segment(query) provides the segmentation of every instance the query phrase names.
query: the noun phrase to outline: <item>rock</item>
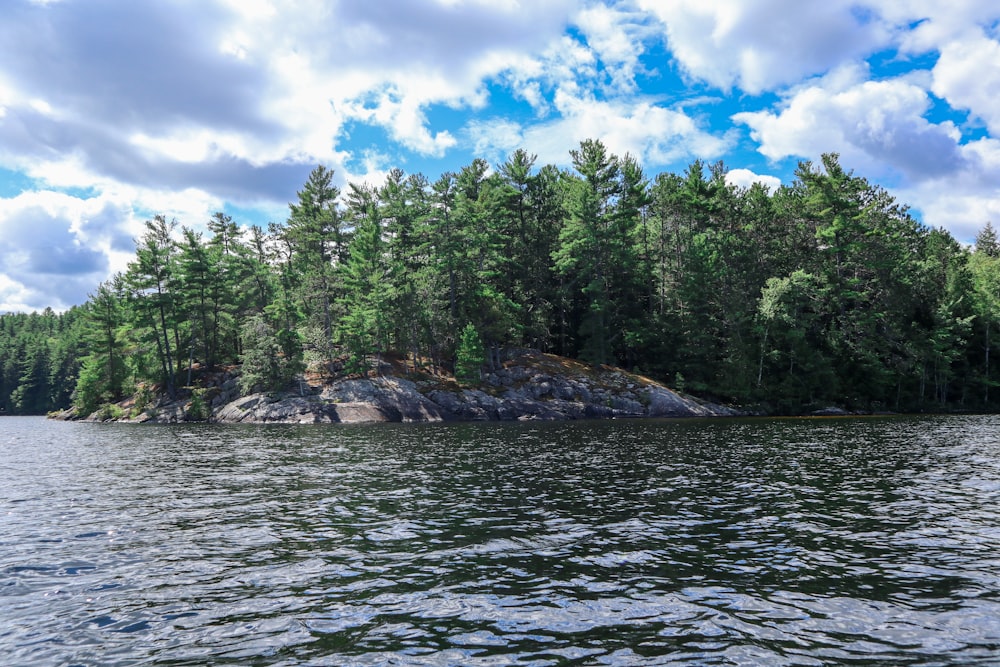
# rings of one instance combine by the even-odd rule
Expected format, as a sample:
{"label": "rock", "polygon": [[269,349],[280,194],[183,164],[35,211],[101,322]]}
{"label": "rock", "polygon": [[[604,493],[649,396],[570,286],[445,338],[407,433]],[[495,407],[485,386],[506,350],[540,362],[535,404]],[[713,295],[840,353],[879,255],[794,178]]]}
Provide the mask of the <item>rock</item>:
{"label": "rock", "polygon": [[393,377],[351,380],[339,382],[323,389],[320,394],[321,398],[336,404],[349,403],[370,404],[382,415],[382,419],[372,419],[368,421],[388,421],[411,422],[441,421],[446,418],[440,407],[420,393],[415,383],[409,380]]}
{"label": "rock", "polygon": [[813,416],[850,416],[855,414],[840,407],[830,406],[809,413]]}
{"label": "rock", "polygon": [[370,403],[357,403],[345,403],[335,404],[330,406],[332,412],[335,417],[335,421],[348,424],[363,423],[374,423],[400,420],[388,418],[386,414],[376,406]]}
{"label": "rock", "polygon": [[698,403],[691,399],[682,396],[662,386],[649,386],[644,393],[647,405],[645,412],[648,416],[655,417],[701,416],[711,416],[719,413]]}
{"label": "rock", "polygon": [[[338,380],[317,388],[300,383],[302,391],[277,394],[258,393],[239,397],[237,377],[231,370],[220,374],[202,395],[212,414],[209,420],[224,423],[361,423],[386,422],[558,420],[591,418],[734,416],[739,412],[719,405],[702,403],[639,376],[608,367],[593,367],[571,360],[522,349],[507,356],[504,366],[486,375],[480,388],[467,388],[433,377],[424,376],[417,382],[398,376]],[[191,398],[170,401],[161,397],[152,408],[130,420],[169,423],[188,420]]]}

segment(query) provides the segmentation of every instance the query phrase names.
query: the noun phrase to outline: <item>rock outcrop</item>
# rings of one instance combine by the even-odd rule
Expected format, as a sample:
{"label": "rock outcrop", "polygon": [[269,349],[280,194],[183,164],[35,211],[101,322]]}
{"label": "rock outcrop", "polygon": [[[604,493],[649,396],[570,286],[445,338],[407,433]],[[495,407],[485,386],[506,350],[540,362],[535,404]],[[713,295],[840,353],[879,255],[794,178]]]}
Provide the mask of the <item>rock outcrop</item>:
{"label": "rock outcrop", "polygon": [[603,418],[736,416],[739,412],[727,407],[698,401],[641,376],[605,366],[596,367],[527,349],[511,354],[502,367],[486,375],[477,387],[462,387],[449,378],[429,374],[400,375],[336,380],[328,383],[300,384],[297,391],[278,394],[257,393],[239,398],[234,375],[226,373],[198,397],[169,402],[162,400],[147,410],[123,420],[162,423],[205,420],[222,423],[337,423],[551,420]]}

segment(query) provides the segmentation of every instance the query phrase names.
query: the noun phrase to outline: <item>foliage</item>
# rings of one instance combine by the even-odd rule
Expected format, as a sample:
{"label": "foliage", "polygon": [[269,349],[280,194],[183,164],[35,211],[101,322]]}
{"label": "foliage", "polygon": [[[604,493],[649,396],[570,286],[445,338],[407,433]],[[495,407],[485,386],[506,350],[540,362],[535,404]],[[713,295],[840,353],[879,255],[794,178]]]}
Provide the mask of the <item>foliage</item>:
{"label": "foliage", "polygon": [[82,337],[84,313],[85,308],[75,307],[59,315],[49,308],[40,313],[14,313],[0,314],[0,415],[41,414],[68,407],[80,370],[81,363],[87,352]]}
{"label": "foliage", "polygon": [[0,315],[0,414],[44,413],[74,403],[83,414],[116,403],[133,388],[171,394],[203,372],[242,363],[241,392],[282,390],[304,369],[325,374],[366,373],[391,354],[409,369],[453,367],[460,382],[473,383],[502,361],[501,348],[514,345],[631,368],[694,392],[794,413],[833,403],[862,410],[1000,409],[997,331],[1000,321],[1000,244],[987,222],[969,249],[942,230],[925,228],[885,191],[843,167],[834,153],[800,165],[793,181],[772,191],[759,184],[740,189],[727,183],[725,165],[695,162],[682,172],[646,176],[634,157],[612,155],[600,141],[588,140],[571,152],[572,170],[543,166],[521,149],[493,169],[482,159],[435,179],[393,168],[380,186],[347,184],[342,194],[331,169],[314,168],[282,223],[245,228],[221,212],[199,225],[181,226],[158,215],[147,222],[126,271],[97,287],[86,304],[69,311]]}
{"label": "foliage", "polygon": [[185,421],[205,421],[211,416],[211,410],[205,399],[206,390],[203,388],[196,387],[192,388],[192,395],[185,412]]}
{"label": "foliage", "polygon": [[455,372],[455,378],[462,384],[476,384],[481,378],[481,372],[486,360],[485,351],[478,332],[470,322],[462,331],[456,351]]}
{"label": "foliage", "polygon": [[275,391],[285,388],[299,370],[299,362],[295,353],[289,354],[294,347],[288,339],[294,338],[294,334],[277,330],[269,323],[264,315],[259,314],[249,317],[241,330],[241,339],[243,347],[242,364],[242,373],[239,379],[239,386],[241,393],[248,394],[258,390]]}

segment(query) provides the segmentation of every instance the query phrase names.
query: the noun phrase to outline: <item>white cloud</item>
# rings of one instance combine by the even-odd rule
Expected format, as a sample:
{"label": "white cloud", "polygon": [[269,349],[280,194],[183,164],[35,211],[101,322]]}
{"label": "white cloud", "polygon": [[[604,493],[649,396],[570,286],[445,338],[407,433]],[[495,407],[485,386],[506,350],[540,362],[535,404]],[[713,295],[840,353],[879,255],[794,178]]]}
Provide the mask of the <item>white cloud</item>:
{"label": "white cloud", "polygon": [[817,159],[822,152],[839,152],[842,164],[871,180],[886,178],[898,184],[891,188],[898,201],[911,205],[927,225],[947,228],[961,240],[970,241],[987,220],[1000,220],[1000,141],[990,138],[963,143],[962,133],[952,122],[932,123],[925,118],[931,102],[926,90],[911,77],[880,81],[866,80],[865,71],[852,67],[794,89],[776,112],[767,111],[737,114],[734,119],[749,126],[753,138],[760,143],[760,152],[774,160],[789,157]]}
{"label": "white cloud", "polygon": [[419,97],[390,88],[377,95],[373,100],[351,105],[348,115],[351,119],[385,127],[395,141],[404,146],[419,153],[439,157],[456,144],[456,140],[448,130],[433,132],[429,129],[426,115],[423,110],[424,104]]}
{"label": "white cloud", "polygon": [[995,26],[1000,16],[1000,5],[979,0],[950,0],[944,3],[937,0],[871,0],[867,4],[876,10],[888,21],[897,26],[900,51],[907,55],[938,51],[947,44],[977,31],[976,26]]}
{"label": "white cloud", "polygon": [[996,225],[1000,218],[1000,189],[996,186],[1000,181],[1000,140],[990,138],[974,141],[960,147],[965,168],[944,174],[936,178],[912,183],[898,189],[894,192],[901,201],[909,204],[921,212],[924,222],[930,226],[947,228],[959,241],[972,242],[977,232],[989,221]]}
{"label": "white cloud", "polygon": [[515,95],[529,103],[539,117],[546,117],[554,110],[547,95],[556,89],[575,86],[580,81],[593,81],[597,79],[597,61],[594,51],[569,36],[562,36],[536,57],[519,56],[508,61],[508,66],[496,77],[509,87]]}
{"label": "white cloud", "polygon": [[847,164],[869,175],[905,174],[915,178],[924,178],[960,168],[963,160],[957,144],[962,136],[951,122],[933,124],[924,117],[931,102],[924,89],[905,78],[882,81],[866,80],[867,71],[862,68],[846,67],[794,89],[777,111],[742,112],[734,115],[733,119],[750,127],[752,138],[759,143],[759,151],[773,161],[792,156],[816,158],[823,152],[839,152]]}
{"label": "white cloud", "polygon": [[48,306],[60,310],[83,302],[96,286],[114,271],[123,270],[133,253],[131,240],[136,224],[128,205],[107,197],[83,199],[49,191],[27,192],[11,199],[0,199],[0,235],[5,239],[0,251],[0,312],[40,310]]}
{"label": "white cloud", "polygon": [[[575,8],[569,0],[526,5],[519,3],[416,3],[402,0],[334,5],[316,0],[257,0],[251,3],[222,0],[216,5],[182,2],[170,5],[129,4],[90,8],[69,4],[21,11],[0,32],[0,62],[4,62],[0,104],[9,119],[9,106],[19,104],[17,121],[0,127],[0,143],[17,155],[2,164],[41,171],[73,154],[77,157],[78,188],[106,178],[146,188],[159,180],[166,189],[203,188],[230,199],[221,182],[236,190],[249,169],[303,172],[317,163],[328,164],[343,176],[351,156],[338,147],[346,123],[359,122],[381,126],[401,148],[438,157],[457,144],[450,130],[430,127],[428,108],[441,104],[457,108],[481,108],[486,100],[484,82],[505,72],[532,65],[531,56],[558,41]],[[287,199],[302,180],[273,183],[261,196]],[[62,122],[44,121],[53,114],[62,114]],[[31,42],[28,36],[47,35],[49,39]],[[198,21],[189,15],[198,6]]]}
{"label": "white cloud", "polygon": [[876,14],[859,11],[859,4],[851,0],[827,0],[821,3],[796,0],[762,0],[751,3],[740,0],[637,0],[639,6],[659,18],[665,26],[668,42],[677,61],[689,76],[727,90],[735,86],[753,95],[798,81],[803,77],[825,72],[843,61],[867,56],[890,42],[893,35]]}
{"label": "white cloud", "polygon": [[523,128],[518,123],[500,118],[496,118],[486,121],[475,121],[469,124],[465,130],[473,144],[475,154],[495,163],[505,160],[508,154],[518,148],[524,148]]}
{"label": "white cloud", "polygon": [[636,90],[635,76],[642,68],[639,58],[643,51],[643,45],[654,32],[644,21],[644,16],[634,12],[625,11],[619,7],[596,4],[583,9],[576,17],[574,22],[582,31],[588,44],[609,74],[610,82],[609,89],[618,92],[628,92]]}
{"label": "white cloud", "polygon": [[729,135],[718,136],[699,126],[697,122],[683,112],[659,106],[647,99],[603,101],[570,89],[557,91],[554,102],[560,114],[556,119],[524,127],[505,126],[494,132],[470,130],[476,136],[477,145],[506,153],[521,146],[537,154],[541,164],[567,165],[570,161],[569,151],[586,139],[600,139],[611,152],[620,155],[630,153],[648,167],[659,166],[694,157],[712,159],[720,157],[732,143]]}
{"label": "white cloud", "polygon": [[772,193],[776,191],[781,185],[781,180],[774,176],[757,174],[750,170],[740,168],[728,171],[726,175],[726,183],[741,188],[749,188],[755,183],[759,183],[767,188]]}
{"label": "white cloud", "polygon": [[1000,133],[1000,105],[996,104],[1000,96],[1000,41],[988,38],[984,34],[968,35],[965,39],[948,42],[942,47],[940,57],[933,70],[933,93],[948,101],[953,108],[969,110],[973,116],[984,120],[992,133]]}

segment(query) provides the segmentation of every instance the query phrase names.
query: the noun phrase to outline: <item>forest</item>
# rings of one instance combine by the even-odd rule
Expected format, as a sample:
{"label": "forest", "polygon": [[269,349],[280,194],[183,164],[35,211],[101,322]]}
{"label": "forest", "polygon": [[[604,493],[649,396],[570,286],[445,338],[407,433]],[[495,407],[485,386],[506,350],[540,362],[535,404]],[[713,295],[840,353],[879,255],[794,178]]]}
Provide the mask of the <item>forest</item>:
{"label": "forest", "polygon": [[350,183],[341,192],[331,170],[319,165],[309,176],[283,222],[244,226],[221,212],[196,229],[158,215],[146,222],[128,269],[96,287],[86,303],[64,312],[0,314],[0,414],[37,414],[74,404],[83,414],[145,388],[174,394],[192,383],[192,370],[242,366],[241,390],[281,390],[306,370],[330,377],[377,372],[380,359],[392,355],[413,371],[455,373],[467,383],[502,360],[505,348],[529,348],[638,372],[686,392],[772,414],[794,414],[830,404],[863,411],[994,411],[1000,406],[995,330],[1000,323],[1000,243],[991,224],[985,223],[971,249],[942,229],[926,228],[886,191],[842,166],[834,153],[799,165],[793,182],[770,191],[759,183],[745,189],[726,184],[726,166],[695,161],[683,172],[647,176],[635,157],[612,155],[600,141],[586,139],[571,153],[572,169],[542,166],[524,149],[494,167],[482,159],[435,179],[392,169],[380,186]]}

